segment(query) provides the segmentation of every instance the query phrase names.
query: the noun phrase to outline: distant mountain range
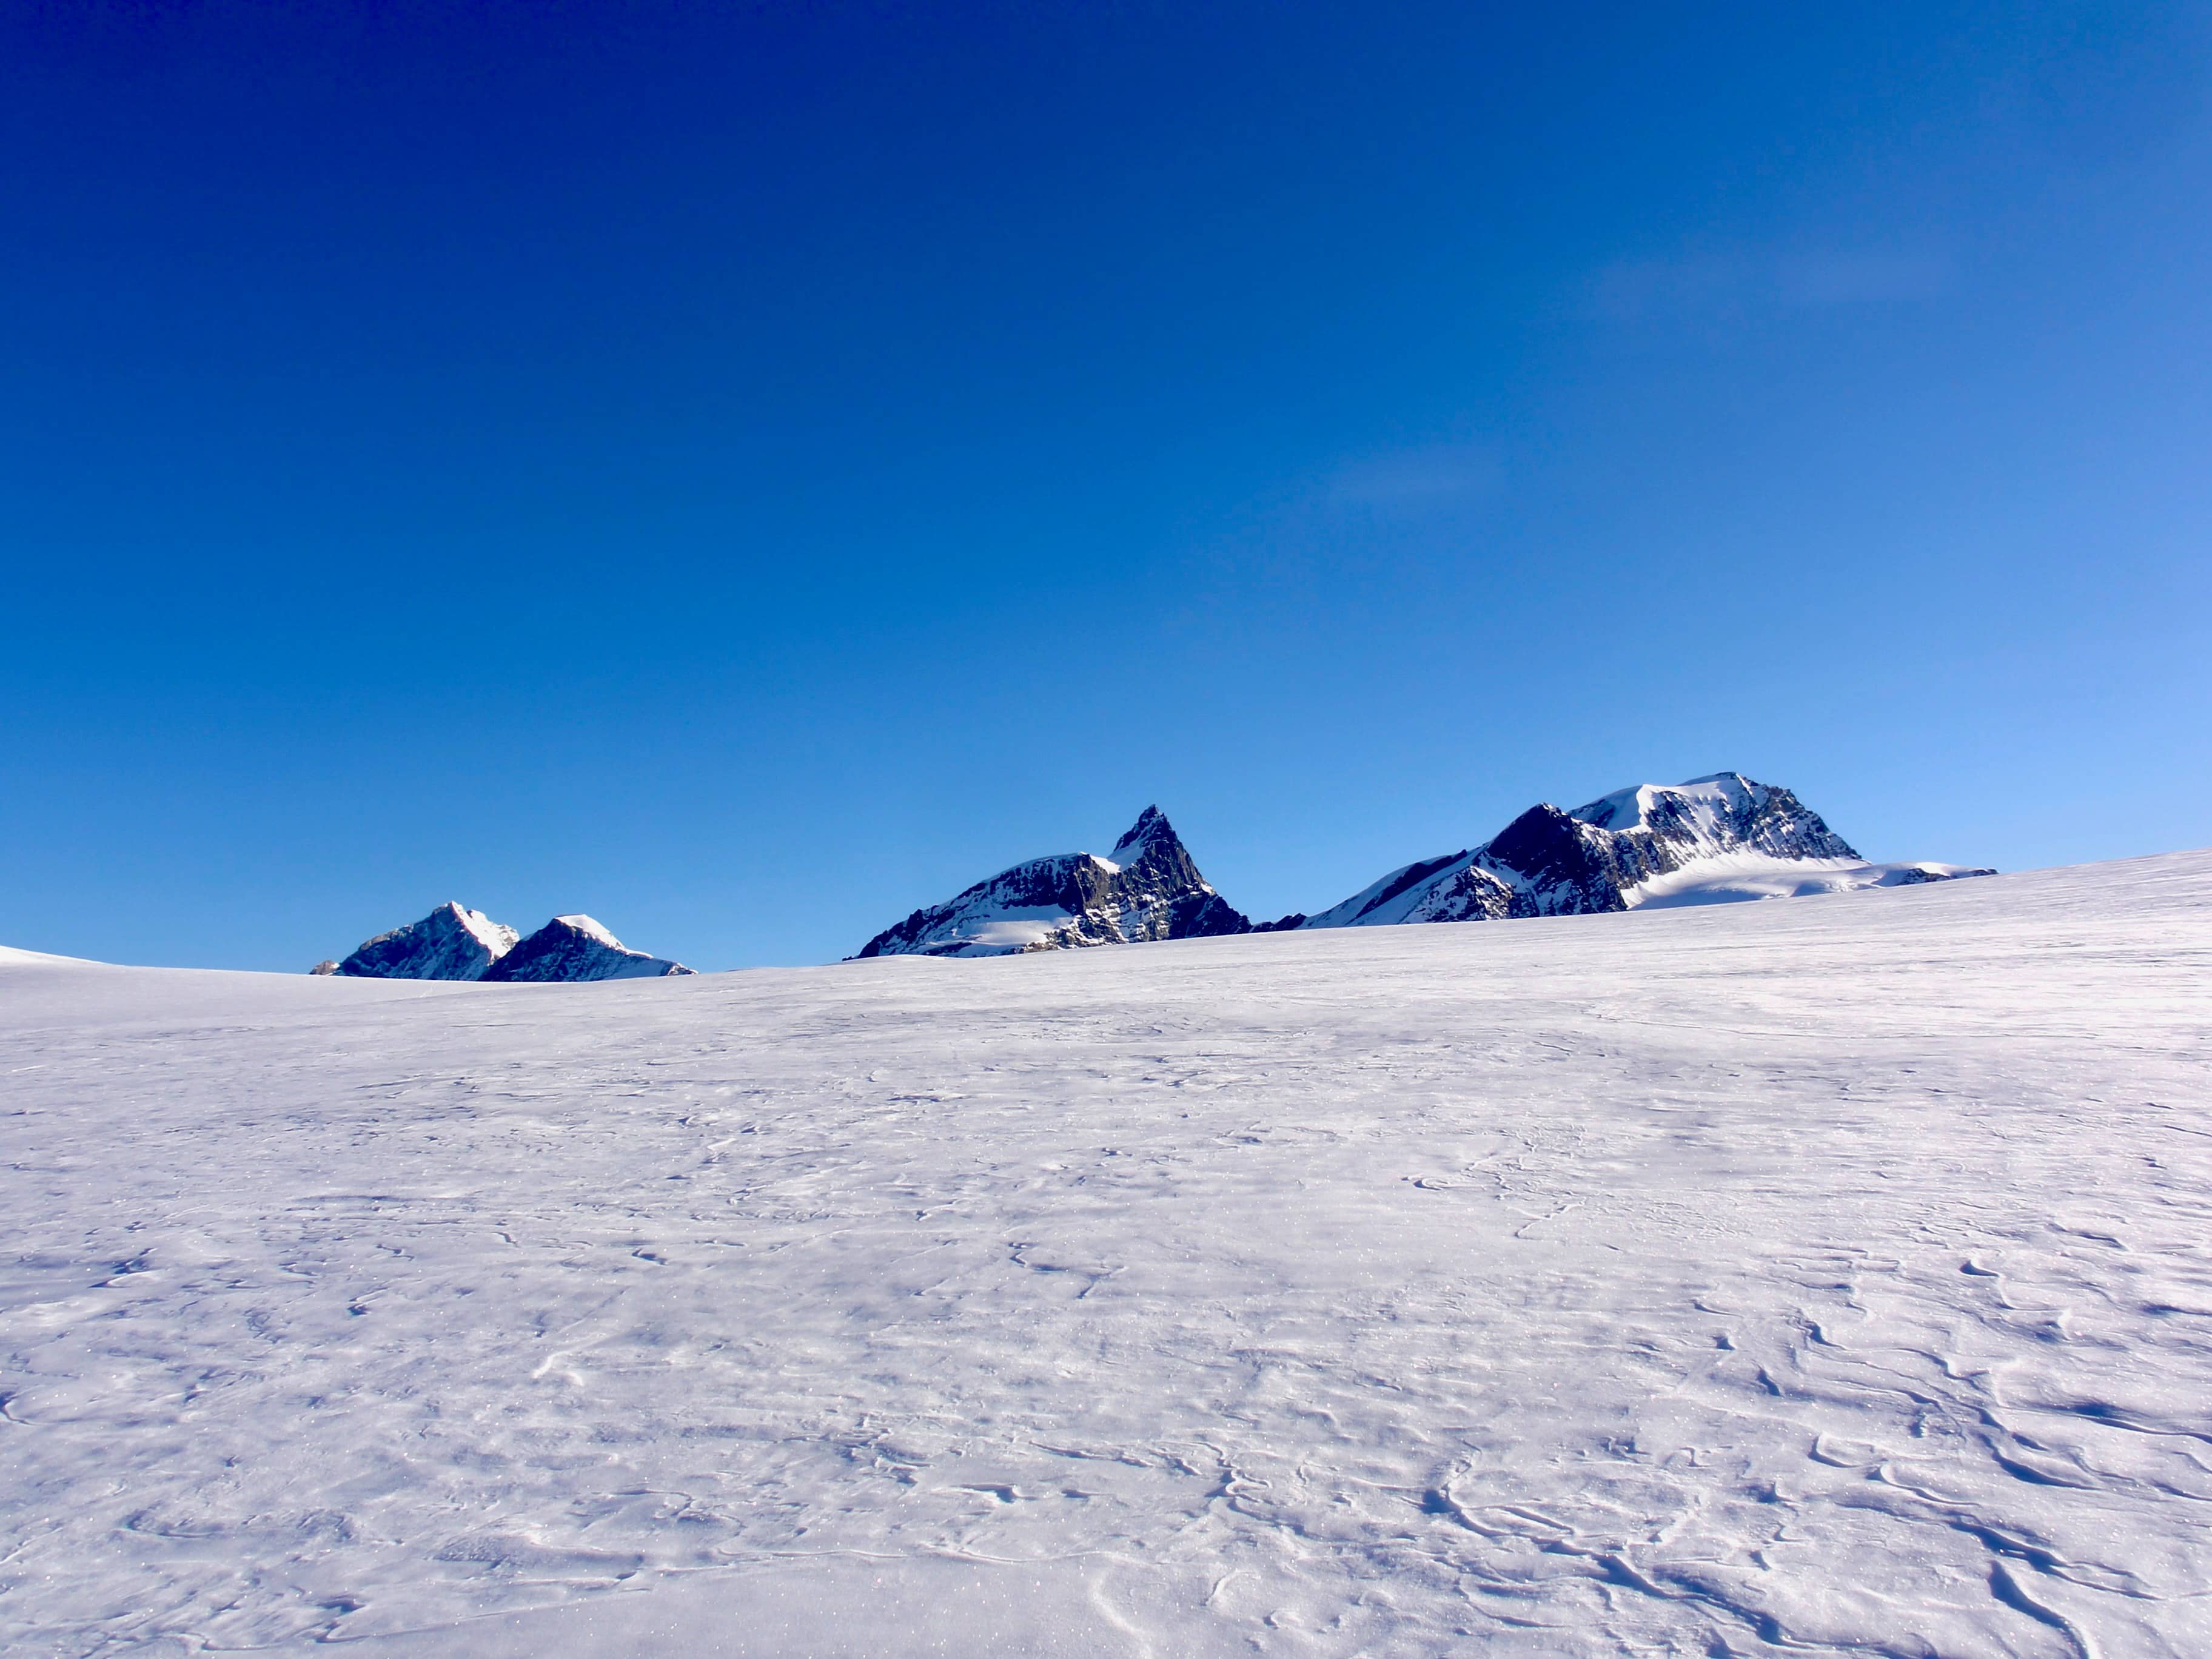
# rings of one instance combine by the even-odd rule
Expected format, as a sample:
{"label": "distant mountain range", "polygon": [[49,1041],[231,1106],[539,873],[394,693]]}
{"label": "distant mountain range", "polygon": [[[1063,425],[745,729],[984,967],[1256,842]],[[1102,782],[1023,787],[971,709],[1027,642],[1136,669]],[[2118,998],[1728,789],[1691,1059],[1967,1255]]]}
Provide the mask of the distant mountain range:
{"label": "distant mountain range", "polygon": [[[1849,891],[1991,874],[1989,869],[1924,862],[1869,863],[1789,789],[1724,771],[1674,786],[1643,785],[1620,790],[1567,812],[1547,802],[1528,809],[1488,842],[1401,866],[1326,910],[1255,923],[1209,884],[1164,813],[1149,805],[1104,857],[1079,851],[1018,863],[877,933],[856,956],[970,957],[1252,933],[1562,915]],[[688,966],[626,946],[589,915],[559,915],[528,936],[454,902],[420,920],[368,939],[345,959],[319,963],[315,973],[370,978],[562,982],[689,975]]]}
{"label": "distant mountain range", "polygon": [[630,949],[588,915],[557,916],[526,938],[478,912],[449,901],[422,919],[368,939],[344,960],[319,963],[314,973],[354,977],[526,982],[568,982],[688,975],[695,971],[680,963]]}
{"label": "distant mountain range", "polygon": [[1061,854],[1017,865],[877,934],[857,955],[985,956],[1123,942],[1274,931],[1574,915],[1853,890],[1991,874],[1990,869],[1930,863],[1870,864],[1788,790],[1729,771],[1671,786],[1642,785],[1613,793],[1569,812],[1547,803],[1531,807],[1487,842],[1400,867],[1327,910],[1255,924],[1217,895],[1158,807],[1149,807],[1109,854]]}

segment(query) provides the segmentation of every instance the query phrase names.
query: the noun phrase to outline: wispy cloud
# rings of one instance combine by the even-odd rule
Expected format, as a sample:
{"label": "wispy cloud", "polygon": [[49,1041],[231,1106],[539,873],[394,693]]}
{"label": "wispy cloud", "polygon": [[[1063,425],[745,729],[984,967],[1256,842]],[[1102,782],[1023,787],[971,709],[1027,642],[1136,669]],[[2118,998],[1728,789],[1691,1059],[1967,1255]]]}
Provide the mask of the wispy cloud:
{"label": "wispy cloud", "polygon": [[1589,309],[1605,321],[1631,322],[1680,315],[1721,314],[1906,301],[1936,296],[1952,285],[1956,267],[1948,255],[1936,249],[1833,249],[1746,250],[1621,259],[1599,270],[1589,283]]}
{"label": "wispy cloud", "polygon": [[1778,264],[1778,288],[1784,300],[1790,304],[1813,306],[1844,305],[1924,299],[1942,293],[1951,285],[1954,270],[1949,258],[1933,252],[1830,252],[1784,258]]}
{"label": "wispy cloud", "polygon": [[1496,450],[1487,445],[1468,442],[1442,442],[1370,454],[1346,460],[1327,475],[1323,491],[1330,504],[1398,511],[1422,511],[1451,507],[1492,494],[1503,482],[1503,468]]}

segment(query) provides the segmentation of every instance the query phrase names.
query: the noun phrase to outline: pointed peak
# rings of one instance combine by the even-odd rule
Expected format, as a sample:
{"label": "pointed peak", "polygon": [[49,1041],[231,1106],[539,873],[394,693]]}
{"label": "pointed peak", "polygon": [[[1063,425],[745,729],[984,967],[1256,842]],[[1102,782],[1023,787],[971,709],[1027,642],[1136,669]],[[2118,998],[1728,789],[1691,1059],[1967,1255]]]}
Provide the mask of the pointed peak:
{"label": "pointed peak", "polygon": [[1132,827],[1115,844],[1113,854],[1117,861],[1125,851],[1157,840],[1174,841],[1176,837],[1174,830],[1164,814],[1154,805],[1146,807]]}
{"label": "pointed peak", "polygon": [[1481,849],[1490,860],[1527,874],[1552,869],[1562,860],[1583,857],[1578,835],[1582,824],[1553,804],[1543,801],[1520,814]]}
{"label": "pointed peak", "polygon": [[1553,803],[1545,801],[1528,808],[1507,826],[1507,833],[1517,828],[1534,829],[1540,826],[1549,826],[1567,821],[1571,816]]}
{"label": "pointed peak", "polygon": [[589,915],[574,913],[556,916],[513,949],[483,975],[488,981],[574,982],[621,978],[690,975],[692,969],[623,945],[605,927]]}
{"label": "pointed peak", "polygon": [[343,976],[463,980],[476,979],[517,943],[517,932],[453,901],[447,901],[419,920],[377,935],[365,942],[339,964],[337,971]]}

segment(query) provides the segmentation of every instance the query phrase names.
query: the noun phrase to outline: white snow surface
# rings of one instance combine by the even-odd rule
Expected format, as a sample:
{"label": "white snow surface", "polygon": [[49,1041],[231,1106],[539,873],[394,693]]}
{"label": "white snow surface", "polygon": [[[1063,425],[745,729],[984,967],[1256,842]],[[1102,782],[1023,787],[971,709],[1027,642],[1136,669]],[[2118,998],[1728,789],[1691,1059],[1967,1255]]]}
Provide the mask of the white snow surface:
{"label": "white snow surface", "polygon": [[0,946],[0,965],[59,964],[84,963],[86,959],[27,951],[12,947]]}
{"label": "white snow surface", "polygon": [[1846,860],[1790,860],[1740,852],[1705,857],[1624,890],[1623,899],[1632,908],[1661,908],[1842,893],[1985,874],[1967,866],[1927,861],[1880,863]]}
{"label": "white snow surface", "polygon": [[2176,1656],[2212,1649],[2212,853],[1794,902],[1229,938],[963,961],[918,958],[573,987],[248,975],[0,957],[0,1650],[16,1656],[357,1650],[364,1656],[1802,1654]]}
{"label": "white snow surface", "polygon": [[965,942],[956,955],[991,955],[1026,950],[1042,943],[1073,919],[1073,913],[1060,906],[1004,907],[964,912],[952,926],[939,931],[939,937],[962,939]]}
{"label": "white snow surface", "polygon": [[518,930],[492,920],[483,913],[465,908],[454,902],[452,906],[469,933],[477,940],[495,960],[514,946],[520,936]]}
{"label": "white snow surface", "polygon": [[1751,800],[1751,791],[1741,775],[1731,772],[1708,775],[1676,785],[1637,785],[1616,791],[1577,811],[1576,816],[1596,827],[1615,831],[1647,825],[1652,809],[1662,797],[1671,797],[1692,811],[1692,817],[1711,838],[1721,811],[1731,809],[1741,810]]}

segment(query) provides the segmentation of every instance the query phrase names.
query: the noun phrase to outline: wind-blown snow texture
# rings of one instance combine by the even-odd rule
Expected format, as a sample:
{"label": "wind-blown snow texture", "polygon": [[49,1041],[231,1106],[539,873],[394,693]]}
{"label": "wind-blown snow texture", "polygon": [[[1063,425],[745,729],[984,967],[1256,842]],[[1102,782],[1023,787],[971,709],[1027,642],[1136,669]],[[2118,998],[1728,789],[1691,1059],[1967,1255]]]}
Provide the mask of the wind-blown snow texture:
{"label": "wind-blown snow texture", "polygon": [[558,916],[519,943],[480,976],[491,982],[574,982],[692,975],[688,966],[627,947],[588,915]]}
{"label": "wind-blown snow texture", "polygon": [[518,932],[456,902],[447,902],[422,919],[370,939],[336,966],[335,972],[344,976],[428,980],[474,980],[481,977],[517,945]]}
{"label": "wind-blown snow texture", "polygon": [[971,957],[1135,941],[1217,936],[1246,932],[1249,921],[1220,898],[1200,874],[1166,817],[1153,806],[1148,806],[1106,859],[1085,853],[1049,856],[1012,866],[939,905],[924,908],[872,939],[858,952],[859,958],[901,954]]}
{"label": "wind-blown snow texture", "polygon": [[1789,790],[1723,772],[1676,786],[1642,785],[1616,792],[1568,813],[1547,803],[1532,807],[1487,844],[1403,866],[1320,915],[1287,917],[1274,927],[1322,928],[1618,912],[1648,903],[1681,905],[1918,884],[1992,872],[1936,864],[1878,865],[1868,863]]}
{"label": "wind-blown snow texture", "polygon": [[0,955],[0,1647],[13,1655],[308,1650],[325,1632],[375,1655],[1685,1655],[2203,1656],[2212,1634],[2212,854],[1820,899],[1531,921],[1516,927],[1349,929],[953,963],[906,959],[574,988],[128,969]]}

